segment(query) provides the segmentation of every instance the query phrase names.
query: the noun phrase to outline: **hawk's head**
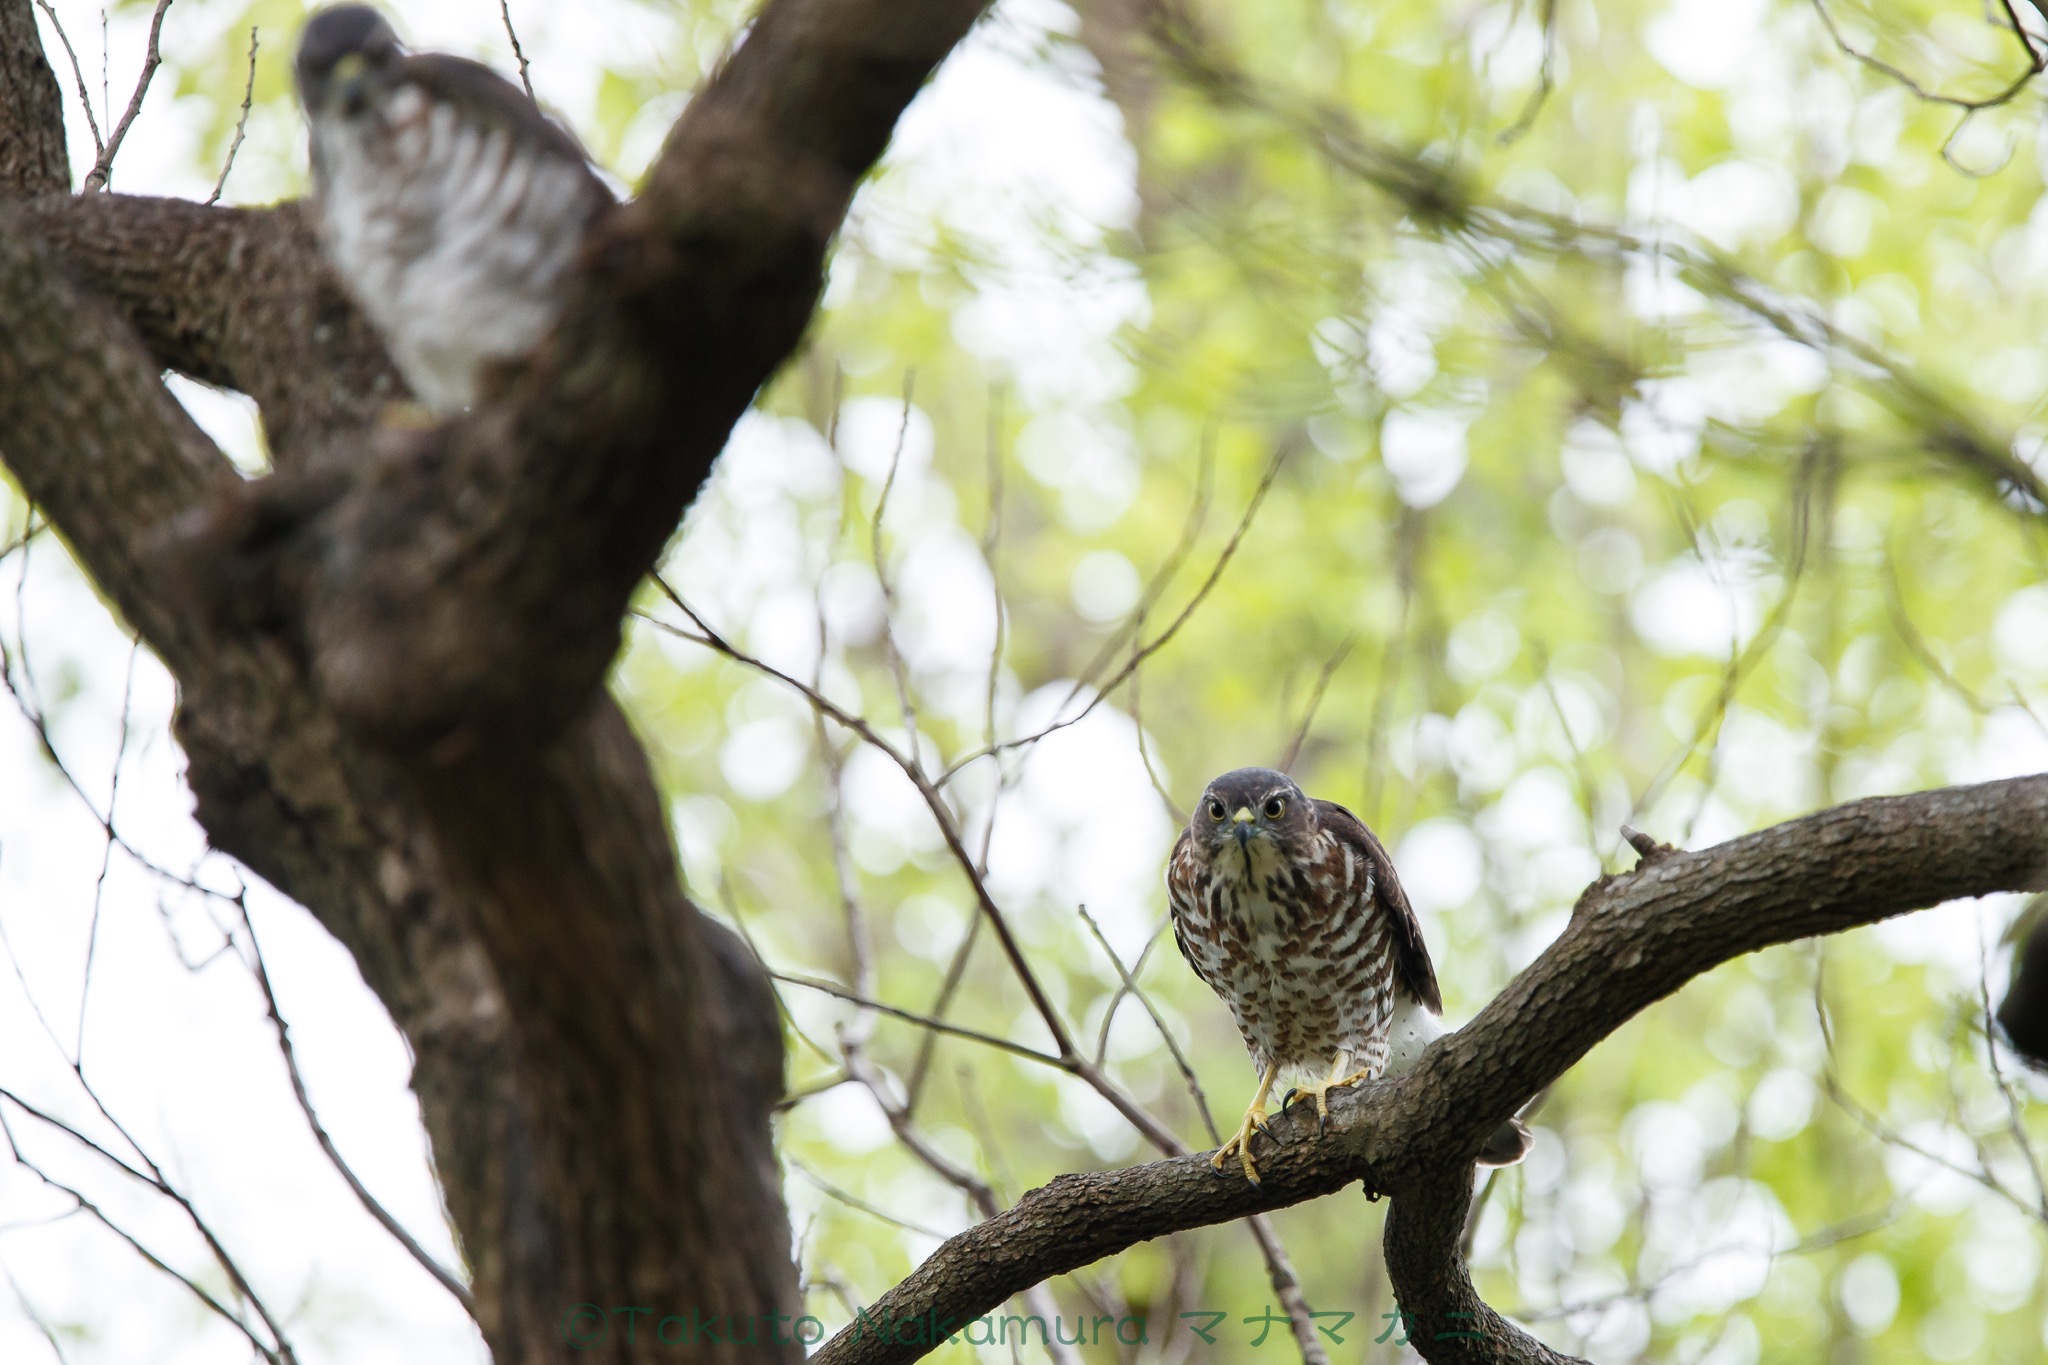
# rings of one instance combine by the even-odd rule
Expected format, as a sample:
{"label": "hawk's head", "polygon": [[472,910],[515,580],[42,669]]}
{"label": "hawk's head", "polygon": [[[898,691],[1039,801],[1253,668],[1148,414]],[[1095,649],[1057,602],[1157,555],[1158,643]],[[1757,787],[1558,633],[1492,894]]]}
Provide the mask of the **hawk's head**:
{"label": "hawk's head", "polygon": [[1209,784],[1190,819],[1189,839],[1204,862],[1226,875],[1242,878],[1306,860],[1319,826],[1313,805],[1289,776],[1271,769],[1243,768],[1220,775]]}
{"label": "hawk's head", "polygon": [[366,5],[342,5],[317,12],[303,28],[295,64],[301,100],[311,115],[358,116],[369,106],[373,95],[397,67],[403,53],[394,31],[380,13]]}

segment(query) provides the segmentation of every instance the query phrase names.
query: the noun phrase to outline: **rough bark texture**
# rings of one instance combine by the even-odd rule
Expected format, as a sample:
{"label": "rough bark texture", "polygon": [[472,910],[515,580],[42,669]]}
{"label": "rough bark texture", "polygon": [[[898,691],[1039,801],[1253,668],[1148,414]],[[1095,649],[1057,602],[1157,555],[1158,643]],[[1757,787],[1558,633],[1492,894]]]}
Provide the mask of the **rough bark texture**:
{"label": "rough bark texture", "polygon": [[[432,433],[384,430],[377,417],[403,389],[375,337],[323,267],[298,205],[251,211],[108,195],[69,197],[57,89],[37,42],[30,0],[0,0],[0,457],[180,685],[176,727],[209,838],[311,909],[349,949],[415,1052],[414,1082],[489,1344],[500,1362],[563,1358],[565,1317],[581,1302],[756,1320],[799,1311],[767,1115],[781,1084],[781,1035],[764,978],[741,946],[687,902],[646,755],[602,685],[627,603],[755,390],[797,343],[813,306],[831,234],[902,109],[982,6],[777,0],[673,133],[647,194],[595,234],[570,321],[502,399]],[[252,483],[235,472],[161,385],[164,368],[248,393],[259,403],[277,470]],[[775,1331],[693,1348],[710,1360],[798,1359],[796,1343]],[[579,1357],[626,1360],[673,1354],[649,1332],[613,1332]]]}
{"label": "rough bark texture", "polygon": [[43,60],[32,3],[12,3],[0,5],[0,110],[8,115],[0,120],[0,197],[65,191],[70,183],[59,90],[50,66]]}
{"label": "rough bark texture", "polygon": [[1459,1252],[1475,1157],[1494,1128],[1640,1010],[1721,962],[1772,944],[1843,930],[1955,898],[2048,886],[2048,775],[1847,804],[1703,851],[1662,853],[1630,874],[1600,880],[1583,895],[1565,932],[1468,1025],[1434,1044],[1412,1071],[1333,1096],[1330,1127],[1320,1139],[1305,1108],[1273,1120],[1284,1147],[1260,1152],[1261,1186],[1212,1171],[1204,1155],[1053,1181],[1002,1214],[953,1238],[814,1358],[821,1365],[877,1365],[914,1360],[929,1350],[932,1325],[959,1324],[990,1311],[1019,1289],[1153,1237],[1298,1203],[1357,1182],[1392,1198],[1385,1234],[1386,1259],[1397,1302],[1421,1324],[1454,1324],[1477,1337],[1415,1335],[1413,1345],[1430,1362],[1522,1362],[1563,1360],[1480,1302]]}

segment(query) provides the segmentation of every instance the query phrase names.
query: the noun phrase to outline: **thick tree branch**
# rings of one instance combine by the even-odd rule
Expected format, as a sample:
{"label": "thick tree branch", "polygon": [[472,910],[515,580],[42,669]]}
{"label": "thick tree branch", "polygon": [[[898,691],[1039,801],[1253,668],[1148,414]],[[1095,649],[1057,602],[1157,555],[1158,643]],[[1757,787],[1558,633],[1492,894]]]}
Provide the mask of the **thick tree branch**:
{"label": "thick tree branch", "polygon": [[161,366],[256,399],[278,468],[291,469],[317,463],[323,450],[338,457],[359,455],[360,436],[389,402],[407,396],[378,339],[328,269],[298,203],[265,209],[211,208],[184,200],[107,194],[45,197],[22,205],[21,213],[76,279],[124,314]]}
{"label": "thick tree branch", "polygon": [[1846,804],[1699,852],[1674,852],[1628,875],[1604,878],[1587,890],[1562,936],[1469,1024],[1434,1045],[1411,1072],[1336,1097],[1329,1132],[1316,1139],[1312,1119],[1299,1111],[1275,1121],[1285,1146],[1261,1158],[1261,1186],[1216,1175],[1200,1156],[1109,1172],[1059,1177],[1002,1214],[951,1239],[815,1358],[823,1365],[873,1365],[914,1360],[926,1352],[913,1325],[891,1339],[871,1324],[959,1323],[989,1311],[1020,1289],[1152,1237],[1290,1205],[1360,1180],[1393,1197],[1386,1259],[1399,1304],[1422,1323],[1471,1322],[1480,1337],[1439,1341],[1420,1331],[1414,1343],[1430,1361],[1541,1361],[1556,1358],[1477,1301],[1458,1250],[1475,1157],[1491,1130],[1644,1007],[1722,962],[1772,944],[1851,928],[1955,898],[2048,886],[2048,775]]}
{"label": "thick tree branch", "polygon": [[28,494],[74,543],[84,542],[101,551],[92,567],[100,587],[173,666],[197,643],[190,614],[160,591],[159,567],[147,551],[151,532],[201,507],[236,478],[232,467],[161,384],[159,367],[131,330],[59,271],[13,205],[0,203],[0,379],[0,451]]}
{"label": "thick tree branch", "polygon": [[42,51],[31,0],[0,0],[0,197],[27,196],[67,191],[70,181],[60,91]]}

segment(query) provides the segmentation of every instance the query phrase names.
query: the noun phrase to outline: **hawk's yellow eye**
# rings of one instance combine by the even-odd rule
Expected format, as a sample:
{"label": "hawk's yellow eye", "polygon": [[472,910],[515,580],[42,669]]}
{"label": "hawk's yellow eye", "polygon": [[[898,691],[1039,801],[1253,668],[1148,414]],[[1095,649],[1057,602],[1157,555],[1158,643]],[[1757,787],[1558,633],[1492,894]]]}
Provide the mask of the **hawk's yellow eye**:
{"label": "hawk's yellow eye", "polygon": [[1221,801],[1212,799],[1208,804],[1208,812],[1213,821],[1221,821],[1225,818],[1226,812],[1225,807]]}
{"label": "hawk's yellow eye", "polygon": [[1278,819],[1284,814],[1286,802],[1282,797],[1274,796],[1265,803],[1264,813],[1268,819]]}

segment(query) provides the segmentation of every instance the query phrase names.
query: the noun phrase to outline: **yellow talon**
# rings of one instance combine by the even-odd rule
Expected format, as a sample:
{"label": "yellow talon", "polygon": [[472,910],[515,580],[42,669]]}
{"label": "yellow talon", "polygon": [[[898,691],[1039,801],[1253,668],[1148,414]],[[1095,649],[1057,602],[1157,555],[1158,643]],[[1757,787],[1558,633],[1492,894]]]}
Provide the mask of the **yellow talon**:
{"label": "yellow talon", "polygon": [[1291,1091],[1283,1109],[1300,1099],[1313,1096],[1315,1101],[1318,1133],[1324,1129],[1328,1117],[1328,1091],[1375,1078],[1375,1069],[1368,1068],[1345,1074],[1350,1062],[1350,1054],[1341,1049],[1336,1055],[1328,1077],[1322,1084]]}
{"label": "yellow talon", "polygon": [[1249,1183],[1255,1186],[1260,1184],[1250,1146],[1251,1135],[1256,1131],[1273,1137],[1265,1122],[1265,1104],[1278,1070],[1276,1065],[1268,1067],[1235,1135],[1215,1152],[1211,1159],[1211,1166],[1220,1173],[1233,1151],[1239,1155],[1243,1171]]}

